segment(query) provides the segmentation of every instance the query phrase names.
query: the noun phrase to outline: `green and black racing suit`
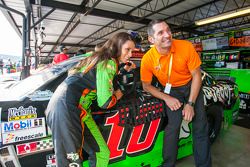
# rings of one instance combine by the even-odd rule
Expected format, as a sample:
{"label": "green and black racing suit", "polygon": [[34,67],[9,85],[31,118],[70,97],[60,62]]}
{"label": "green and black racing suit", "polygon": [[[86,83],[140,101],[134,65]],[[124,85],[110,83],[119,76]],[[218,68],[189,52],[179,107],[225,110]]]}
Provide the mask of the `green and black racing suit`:
{"label": "green and black racing suit", "polygon": [[78,73],[67,77],[63,83],[61,83],[54,93],[48,105],[46,112],[46,118],[48,125],[51,129],[52,133],[53,142],[55,150],[57,167],[63,167],[71,165],[81,166],[83,161],[82,156],[82,147],[89,154],[90,166],[101,167],[106,167],[108,164],[110,152],[104,139],[92,117],[90,107],[95,99],[99,107],[106,109],[115,105],[117,100],[113,93],[113,79],[117,72],[117,64],[115,60],[109,60],[106,65],[104,62],[100,62],[92,68],[86,73],[80,72],[85,70],[84,68]]}

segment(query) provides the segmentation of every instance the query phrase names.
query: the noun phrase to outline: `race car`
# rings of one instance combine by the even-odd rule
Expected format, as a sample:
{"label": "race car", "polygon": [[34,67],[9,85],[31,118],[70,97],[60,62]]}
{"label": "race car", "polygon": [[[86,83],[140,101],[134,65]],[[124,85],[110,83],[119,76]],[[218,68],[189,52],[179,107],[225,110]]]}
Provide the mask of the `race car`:
{"label": "race car", "polygon": [[[0,166],[6,167],[13,166],[19,166],[26,167],[30,166],[43,167],[54,167],[56,160],[53,150],[53,146],[51,138],[51,132],[47,126],[44,113],[50,98],[57,87],[67,76],[67,71],[83,58],[84,57],[74,57],[57,65],[43,70],[23,80],[1,89],[0,100],[0,115],[1,119],[0,134]],[[110,167],[125,167],[130,165],[143,167],[144,166],[159,166],[162,161],[161,154],[162,152],[163,130],[167,123],[167,117],[165,111],[165,103],[158,99],[143,91],[140,80],[139,66],[140,62],[137,57],[135,61],[138,67],[131,75],[127,75],[128,83],[123,85],[127,90],[128,94],[121,99],[114,108],[107,110],[102,110],[96,107],[92,113],[110,149]],[[220,131],[222,124],[229,127],[237,117],[238,113],[239,105],[238,87],[235,83],[228,81],[218,81],[203,71],[202,73],[204,98],[209,124],[209,133],[211,142],[214,142]],[[178,154],[178,159],[192,154],[192,132],[191,134],[192,123],[188,123],[183,121],[180,134]],[[88,166],[87,153],[83,153],[86,160],[83,165]],[[154,81],[155,86],[159,85],[157,81]]]}

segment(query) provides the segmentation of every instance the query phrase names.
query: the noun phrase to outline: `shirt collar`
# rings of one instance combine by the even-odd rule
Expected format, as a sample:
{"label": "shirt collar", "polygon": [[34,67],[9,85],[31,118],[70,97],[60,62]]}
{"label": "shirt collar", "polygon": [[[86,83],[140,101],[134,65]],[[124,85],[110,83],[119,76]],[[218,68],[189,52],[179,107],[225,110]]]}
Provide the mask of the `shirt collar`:
{"label": "shirt collar", "polygon": [[170,51],[171,53],[175,53],[176,48],[175,45],[175,40],[173,38]]}
{"label": "shirt collar", "polygon": [[[173,38],[170,50],[170,53],[175,53],[176,50],[175,41]],[[161,55],[157,50],[155,46],[153,46],[152,50],[153,48],[154,52],[156,52],[160,55]]]}

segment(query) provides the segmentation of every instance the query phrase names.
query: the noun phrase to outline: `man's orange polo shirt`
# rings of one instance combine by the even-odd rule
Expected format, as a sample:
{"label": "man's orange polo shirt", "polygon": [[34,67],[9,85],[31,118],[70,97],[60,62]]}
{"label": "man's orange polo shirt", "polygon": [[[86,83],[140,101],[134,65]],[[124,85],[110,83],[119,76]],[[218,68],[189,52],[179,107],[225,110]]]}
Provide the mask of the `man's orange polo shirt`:
{"label": "man's orange polo shirt", "polygon": [[185,85],[192,79],[191,71],[195,69],[201,65],[201,61],[199,56],[190,42],[183,40],[173,40],[169,55],[160,55],[155,47],[151,48],[143,57],[141,63],[141,80],[145,82],[151,82],[152,80],[152,76],[155,75],[159,81],[163,86],[165,86],[168,80],[168,71],[171,54],[173,55],[172,68],[170,78],[170,84],[172,84],[172,87],[177,87]]}

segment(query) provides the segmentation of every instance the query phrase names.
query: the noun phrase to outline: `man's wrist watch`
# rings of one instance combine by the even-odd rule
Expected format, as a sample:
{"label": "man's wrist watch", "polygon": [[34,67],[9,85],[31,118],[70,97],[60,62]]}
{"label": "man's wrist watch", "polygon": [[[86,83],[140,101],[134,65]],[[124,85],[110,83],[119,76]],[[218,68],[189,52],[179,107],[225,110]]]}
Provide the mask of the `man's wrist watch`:
{"label": "man's wrist watch", "polygon": [[188,101],[187,104],[188,104],[192,107],[194,107],[195,103],[191,101]]}

